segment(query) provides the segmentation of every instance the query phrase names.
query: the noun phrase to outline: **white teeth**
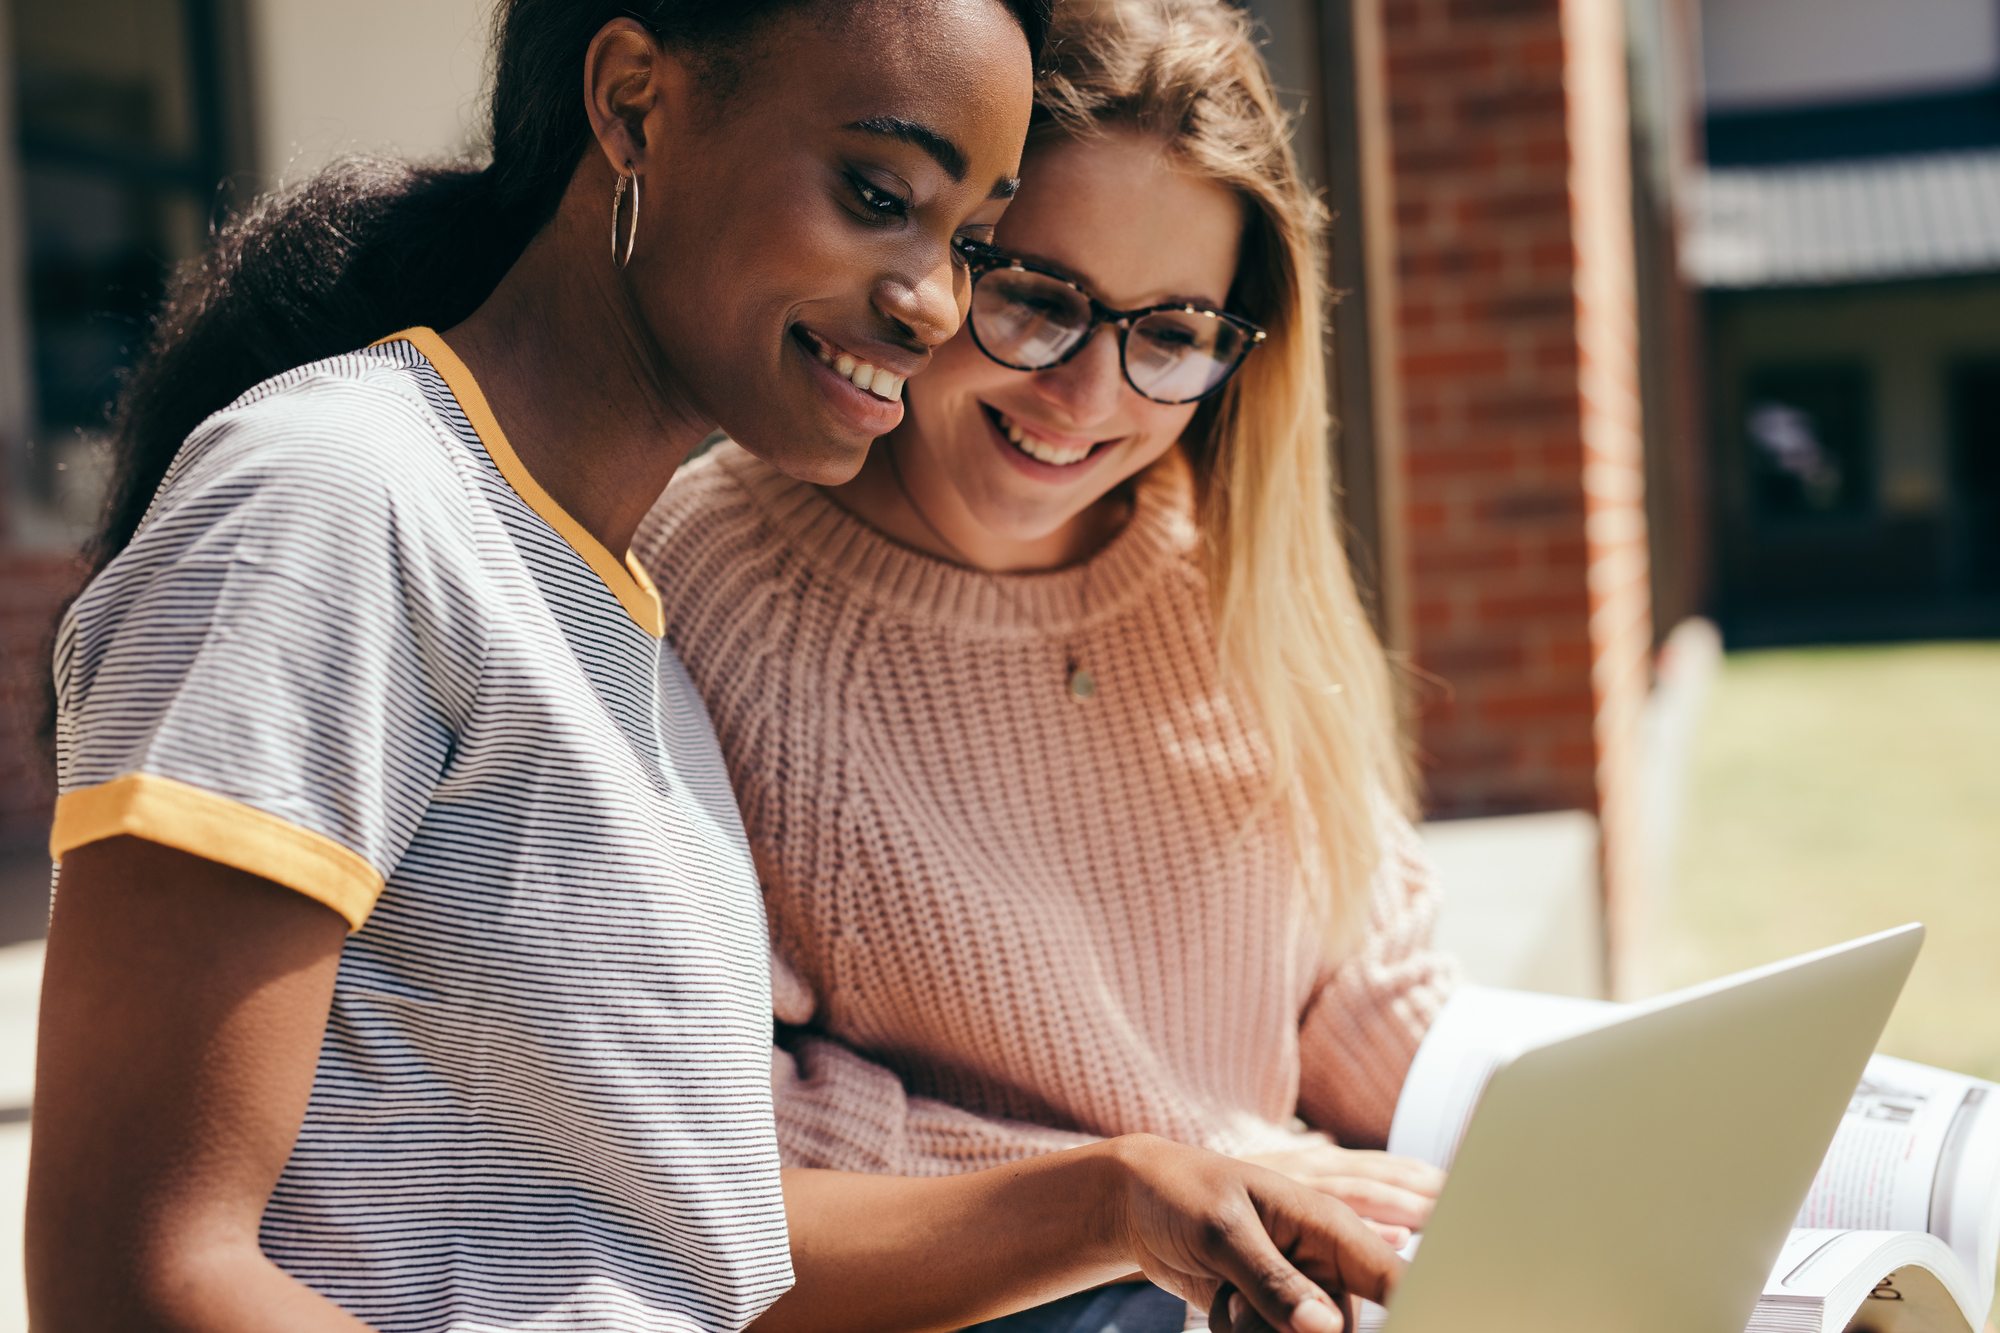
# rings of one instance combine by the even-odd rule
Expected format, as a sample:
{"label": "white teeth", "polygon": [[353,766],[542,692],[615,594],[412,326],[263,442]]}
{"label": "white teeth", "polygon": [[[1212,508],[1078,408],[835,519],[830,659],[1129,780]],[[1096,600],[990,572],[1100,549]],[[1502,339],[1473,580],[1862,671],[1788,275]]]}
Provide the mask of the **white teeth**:
{"label": "white teeth", "polygon": [[1068,466],[1079,462],[1090,455],[1091,449],[1088,445],[1079,449],[1064,449],[1025,433],[1018,424],[1001,415],[999,419],[1009,440],[1023,452],[1039,461],[1056,466]]}
{"label": "white teeth", "polygon": [[906,377],[858,360],[849,353],[836,351],[821,343],[818,355],[821,361],[859,388],[888,401],[900,401]]}

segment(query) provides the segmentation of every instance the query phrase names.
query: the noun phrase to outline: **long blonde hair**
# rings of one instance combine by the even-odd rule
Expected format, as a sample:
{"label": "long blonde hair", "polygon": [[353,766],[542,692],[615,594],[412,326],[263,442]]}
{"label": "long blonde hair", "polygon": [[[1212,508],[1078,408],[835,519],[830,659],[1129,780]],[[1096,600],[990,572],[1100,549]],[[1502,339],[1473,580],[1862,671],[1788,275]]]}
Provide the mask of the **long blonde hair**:
{"label": "long blonde hair", "polygon": [[1029,142],[1084,140],[1118,128],[1156,136],[1182,167],[1235,191],[1246,203],[1247,225],[1230,307],[1265,326],[1269,335],[1222,394],[1202,407],[1183,442],[1195,471],[1200,525],[1213,600],[1221,670],[1260,722],[1271,763],[1271,797],[1289,809],[1302,854],[1325,871],[1311,876],[1330,944],[1339,953],[1351,948],[1366,923],[1368,888],[1383,855],[1383,806],[1409,814],[1415,797],[1389,666],[1357,593],[1336,525],[1325,360],[1328,295],[1323,266],[1327,211],[1305,184],[1291,148],[1290,127],[1245,16],[1222,0],[1064,0],[1057,8]]}

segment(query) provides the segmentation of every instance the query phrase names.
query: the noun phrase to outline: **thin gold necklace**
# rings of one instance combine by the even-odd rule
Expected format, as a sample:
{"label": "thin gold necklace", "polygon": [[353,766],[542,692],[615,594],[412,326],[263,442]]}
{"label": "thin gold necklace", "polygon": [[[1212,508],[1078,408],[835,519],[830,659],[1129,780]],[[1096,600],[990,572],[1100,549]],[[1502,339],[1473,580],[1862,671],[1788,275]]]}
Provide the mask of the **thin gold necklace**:
{"label": "thin gold necklace", "polygon": [[[895,485],[906,506],[934,539],[962,565],[984,575],[996,592],[1025,619],[1031,619],[1026,609],[1006,586],[1005,575],[983,569],[940,531],[914,499],[903,478],[894,448],[890,441],[884,439],[881,443]],[[1073,638],[1064,638],[1064,679],[1068,693],[1074,700],[1087,701],[1098,695],[1098,685],[1094,674],[1082,665]],[[1091,561],[1085,560],[1079,585],[1079,599],[1081,610],[1088,611]]]}

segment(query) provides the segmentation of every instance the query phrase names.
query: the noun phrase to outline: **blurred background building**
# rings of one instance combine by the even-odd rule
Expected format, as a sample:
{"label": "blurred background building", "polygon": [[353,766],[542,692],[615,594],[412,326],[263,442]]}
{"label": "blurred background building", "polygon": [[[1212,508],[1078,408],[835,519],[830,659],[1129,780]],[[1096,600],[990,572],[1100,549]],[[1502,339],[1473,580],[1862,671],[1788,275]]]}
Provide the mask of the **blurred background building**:
{"label": "blurred background building", "polygon": [[[1504,960],[1503,976],[1578,989],[1643,986],[1646,931],[1661,909],[1694,720],[1720,622],[1732,645],[1992,632],[2000,617],[2000,0],[1254,0],[1280,80],[1298,104],[1301,150],[1335,209],[1337,455],[1352,544],[1388,642],[1411,665],[1435,845],[1458,888],[1447,930]],[[105,412],[169,275],[237,201],[345,151],[451,154],[476,142],[490,0],[0,0],[0,845],[36,876],[49,799],[35,733],[50,624],[101,496]],[[40,889],[0,913],[0,936],[37,932]]]}
{"label": "blurred background building", "polygon": [[20,847],[45,833],[48,792],[34,743],[49,615],[73,582],[71,558],[94,518],[105,476],[99,436],[109,403],[174,264],[198,252],[213,222],[255,191],[358,147],[435,156],[473,141],[491,5],[479,0],[341,0],[0,0],[0,428],[0,843]]}
{"label": "blurred background building", "polygon": [[[1679,208],[1698,137],[1693,0],[1267,0],[1253,6],[1272,31],[1271,55],[1301,111],[1302,148],[1337,212],[1339,455],[1354,545],[1391,643],[1423,672],[1421,731],[1436,815],[1516,817],[1481,833],[1482,879],[1497,883],[1493,838],[1514,836],[1527,865],[1565,865],[1544,906],[1560,913],[1573,982],[1594,987],[1602,973],[1599,902],[1621,903],[1642,877],[1643,725],[1661,634],[1703,603],[1708,511],[1693,413],[1694,309],[1676,263]],[[50,615],[75,578],[72,557],[102,493],[104,414],[174,263],[195,253],[234,201],[347,150],[449,153],[475,141],[489,0],[347,0],[8,0],[0,70],[0,568],[9,732],[0,767],[0,837],[30,847],[45,829],[48,794],[33,743]]]}
{"label": "blurred background building", "polygon": [[1713,606],[1736,642],[1994,632],[2000,625],[2000,239],[2000,6],[1983,0],[1764,0],[1714,5],[1705,32],[1707,173],[1700,183],[1690,273],[1704,291],[1714,405],[1710,439],[1720,560]]}
{"label": "blurred background building", "polygon": [[[1353,551],[1388,642],[1409,665],[1436,850],[1450,888],[1444,928],[1485,980],[1553,989],[1634,991],[1931,910],[1965,924],[1932,937],[1931,958],[1965,944],[1964,976],[1989,974],[1969,879],[1999,859],[2000,652],[1993,646],[1858,658],[1732,654],[1701,733],[1719,623],[1730,646],[1991,637],[2000,629],[2000,0],[1253,0],[1279,79],[1298,104],[1301,151],[1334,208],[1336,451]],[[490,0],[0,0],[0,885],[0,945],[40,934],[48,790],[35,741],[49,630],[103,486],[104,414],[168,276],[236,201],[346,151],[450,154],[476,142]],[[24,1118],[34,967],[0,950],[0,1138]],[[1904,1050],[2000,1076],[2000,1035],[1989,1024],[1958,1048],[1936,1040],[1982,991],[1945,979]]]}

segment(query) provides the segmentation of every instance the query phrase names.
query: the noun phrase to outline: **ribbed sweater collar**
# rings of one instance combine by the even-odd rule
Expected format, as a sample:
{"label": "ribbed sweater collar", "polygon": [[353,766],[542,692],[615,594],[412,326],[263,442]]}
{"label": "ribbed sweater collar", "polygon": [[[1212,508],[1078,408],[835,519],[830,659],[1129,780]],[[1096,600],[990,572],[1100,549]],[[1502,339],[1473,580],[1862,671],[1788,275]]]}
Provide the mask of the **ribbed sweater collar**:
{"label": "ribbed sweater collar", "polygon": [[1110,618],[1146,592],[1149,585],[1191,557],[1198,545],[1190,470],[1176,453],[1138,477],[1132,517],[1106,545],[1085,561],[1058,570],[1032,573],[992,573],[949,562],[897,542],[832,500],[819,489],[784,475],[727,441],[716,448],[716,464],[737,481],[764,518],[822,574],[867,603],[909,619],[1010,636],[1077,633]]}

